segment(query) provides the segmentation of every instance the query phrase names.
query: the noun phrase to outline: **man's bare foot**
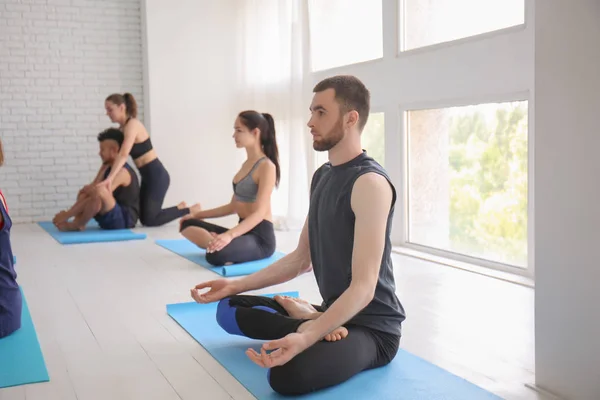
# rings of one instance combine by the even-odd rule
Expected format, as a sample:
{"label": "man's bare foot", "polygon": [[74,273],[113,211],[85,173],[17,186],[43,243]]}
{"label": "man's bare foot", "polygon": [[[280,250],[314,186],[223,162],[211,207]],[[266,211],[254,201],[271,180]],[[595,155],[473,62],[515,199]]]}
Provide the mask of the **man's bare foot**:
{"label": "man's bare foot", "polygon": [[59,230],[64,232],[71,231],[83,231],[85,228],[85,226],[81,226],[76,224],[73,222],[64,222],[58,224],[57,227]]}
{"label": "man's bare foot", "polygon": [[185,201],[181,201],[183,202],[180,202],[177,206],[178,209],[182,209],[187,208],[187,203]]}
{"label": "man's bare foot", "polygon": [[190,214],[193,215],[201,211],[202,209],[202,208],[200,204],[201,203],[197,203],[190,207]]}
{"label": "man's bare foot", "polygon": [[298,319],[314,319],[318,317],[321,313],[316,310],[308,301],[296,298],[285,296],[275,296],[275,300],[286,310],[290,317]]}
{"label": "man's bare foot", "polygon": [[[326,335],[323,339],[330,342],[342,340],[348,336],[348,330],[343,326],[334,330],[330,333]],[[301,333],[307,330],[310,325],[315,321],[310,320],[303,323],[298,327],[297,332]]]}
{"label": "man's bare foot", "polygon": [[68,220],[68,216],[67,211],[63,210],[58,213],[55,216],[52,221],[54,225],[57,225],[67,221]]}
{"label": "man's bare foot", "polygon": [[334,330],[330,333],[324,337],[324,340],[332,342],[332,341],[336,341],[341,340],[347,337],[348,333],[348,330],[344,327],[343,326]]}

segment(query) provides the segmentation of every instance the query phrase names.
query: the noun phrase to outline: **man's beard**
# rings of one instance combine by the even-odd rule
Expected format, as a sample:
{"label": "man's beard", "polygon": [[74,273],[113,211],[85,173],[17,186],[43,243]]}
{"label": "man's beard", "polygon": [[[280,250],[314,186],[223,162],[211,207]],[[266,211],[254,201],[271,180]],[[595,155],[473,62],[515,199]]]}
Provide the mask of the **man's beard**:
{"label": "man's beard", "polygon": [[343,139],[344,135],[343,129],[342,118],[339,118],[333,128],[329,131],[325,137],[321,137],[321,140],[317,141],[313,141],[313,149],[317,151],[328,151],[336,145]]}

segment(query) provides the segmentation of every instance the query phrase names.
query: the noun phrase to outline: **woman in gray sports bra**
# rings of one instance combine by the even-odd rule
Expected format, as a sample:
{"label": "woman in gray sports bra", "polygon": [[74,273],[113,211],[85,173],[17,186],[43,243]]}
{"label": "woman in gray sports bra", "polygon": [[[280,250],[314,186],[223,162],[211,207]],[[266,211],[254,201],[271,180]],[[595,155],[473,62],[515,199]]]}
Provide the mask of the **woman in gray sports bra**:
{"label": "woman in gray sports bra", "polygon": [[[182,218],[180,228],[182,235],[200,247],[207,250],[206,257],[207,261],[216,266],[246,262],[266,258],[274,253],[276,245],[271,209],[271,196],[274,189],[279,184],[280,172],[274,122],[271,114],[252,111],[244,111],[239,114],[235,121],[233,137],[238,148],[246,148],[247,159],[233,179],[233,196],[229,203],[217,208],[196,212]],[[204,221],[204,219],[221,217],[234,214],[238,215],[239,223],[230,229]]]}

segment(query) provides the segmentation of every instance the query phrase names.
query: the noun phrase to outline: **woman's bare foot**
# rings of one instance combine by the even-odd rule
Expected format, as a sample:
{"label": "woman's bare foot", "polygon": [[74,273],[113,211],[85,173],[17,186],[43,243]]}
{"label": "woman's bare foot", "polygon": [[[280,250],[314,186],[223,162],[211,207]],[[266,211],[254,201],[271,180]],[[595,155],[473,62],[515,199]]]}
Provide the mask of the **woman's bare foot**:
{"label": "woman's bare foot", "polygon": [[314,319],[318,317],[321,313],[316,310],[310,303],[304,300],[296,298],[285,296],[275,296],[275,300],[286,310],[290,317],[298,319]]}
{"label": "woman's bare foot", "polygon": [[200,212],[202,209],[202,208],[200,204],[201,203],[197,203],[190,207],[190,214],[193,215]]}
{"label": "woman's bare foot", "polygon": [[185,201],[181,201],[183,202],[180,202],[177,206],[178,209],[182,209],[187,208],[187,205]]}

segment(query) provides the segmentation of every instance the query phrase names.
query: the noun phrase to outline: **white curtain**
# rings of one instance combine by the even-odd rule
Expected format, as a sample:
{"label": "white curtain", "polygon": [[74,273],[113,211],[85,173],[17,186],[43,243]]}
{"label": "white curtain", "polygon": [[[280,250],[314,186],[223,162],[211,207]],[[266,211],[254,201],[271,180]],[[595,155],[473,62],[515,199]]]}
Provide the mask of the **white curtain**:
{"label": "white curtain", "polygon": [[305,75],[306,15],[306,0],[238,0],[237,23],[231,25],[238,30],[238,48],[236,54],[238,61],[238,75],[236,84],[239,92],[238,103],[239,111],[249,109],[270,113],[275,121],[281,171],[281,180],[280,185],[273,195],[273,210],[276,228],[282,230],[299,229],[304,221],[308,208],[309,175],[312,171],[308,149],[312,152],[310,147],[309,132],[306,126],[310,101],[306,89]]}

